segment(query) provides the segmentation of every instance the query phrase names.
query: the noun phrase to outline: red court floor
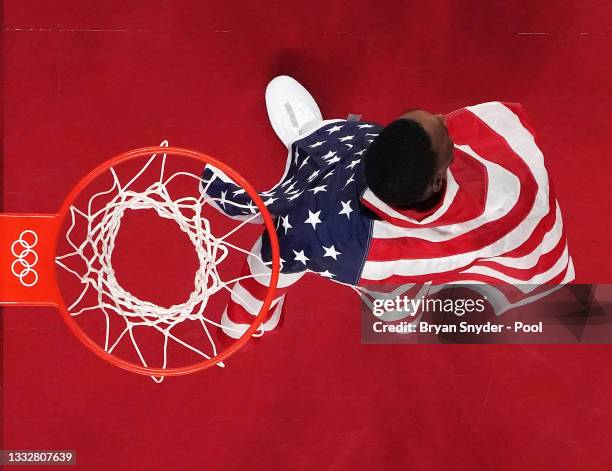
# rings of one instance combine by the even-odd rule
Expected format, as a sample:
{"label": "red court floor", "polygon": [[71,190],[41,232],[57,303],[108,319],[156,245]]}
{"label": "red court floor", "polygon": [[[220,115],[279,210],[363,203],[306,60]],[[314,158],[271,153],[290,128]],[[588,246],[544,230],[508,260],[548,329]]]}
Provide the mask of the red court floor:
{"label": "red court floor", "polygon": [[[387,122],[409,107],[442,112],[492,99],[523,103],[530,114],[558,194],[579,282],[612,282],[610,205],[612,76],[612,3],[601,1],[450,1],[432,2],[343,0],[311,1],[80,1],[4,0],[3,5],[3,205],[6,212],[54,212],[77,179],[96,164],[124,150],[168,141],[215,155],[233,165],[258,188],[265,189],[281,176],[286,153],[268,124],[263,95],[267,81],[277,74],[290,74],[304,83],[318,100],[326,118],[358,113],[368,120]],[[2,448],[76,449],[79,469],[292,470],[423,469],[476,470],[559,469],[610,470],[612,419],[612,346],[362,346],[359,335],[359,301],[350,290],[307,276],[290,295],[283,330],[233,357],[230,366],[157,384],[108,365],[80,346],[52,308],[3,309]]]}

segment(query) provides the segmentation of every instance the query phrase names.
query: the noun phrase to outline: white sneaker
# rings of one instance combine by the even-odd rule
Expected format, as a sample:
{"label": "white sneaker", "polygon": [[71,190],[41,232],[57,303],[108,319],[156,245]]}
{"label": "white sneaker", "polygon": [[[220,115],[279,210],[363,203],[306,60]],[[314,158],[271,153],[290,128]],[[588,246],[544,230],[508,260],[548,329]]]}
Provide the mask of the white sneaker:
{"label": "white sneaker", "polygon": [[278,76],[269,83],[266,89],[265,97],[268,114],[272,126],[279,139],[288,147],[300,136],[300,132],[305,125],[323,120],[322,115],[316,102],[307,90],[296,80],[288,76]]}

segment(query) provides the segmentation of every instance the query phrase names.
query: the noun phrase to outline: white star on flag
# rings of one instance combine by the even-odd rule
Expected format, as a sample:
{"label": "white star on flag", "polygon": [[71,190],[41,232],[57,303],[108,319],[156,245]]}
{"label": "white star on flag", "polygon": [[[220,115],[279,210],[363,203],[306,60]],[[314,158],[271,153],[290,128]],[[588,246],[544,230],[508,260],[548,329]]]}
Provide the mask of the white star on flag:
{"label": "white star on flag", "polygon": [[349,150],[352,149],[353,145],[351,144],[345,144],[348,148]]}
{"label": "white star on flag", "polygon": [[319,170],[315,170],[307,179],[308,182],[312,182],[317,176],[319,174]]}
{"label": "white star on flag", "polygon": [[325,160],[334,156],[335,154],[336,156],[336,152],[330,150],[327,154],[321,157],[321,158]]}
{"label": "white star on flag", "polygon": [[366,149],[362,149],[361,151],[357,152],[355,152],[355,155],[363,155],[363,153],[364,153]]}
{"label": "white star on flag", "polygon": [[322,179],[323,180],[327,179],[329,176],[333,175],[334,171],[335,170],[332,170],[326,174]]}
{"label": "white star on flag", "polygon": [[327,164],[330,165],[331,165],[341,160],[339,157],[335,156],[333,158],[327,161]]}
{"label": "white star on flag", "polygon": [[347,166],[344,168],[352,170],[360,161],[358,158],[357,160],[350,161],[352,162]]}
{"label": "white star on flag", "polygon": [[290,186],[289,186],[283,191],[286,193],[290,193],[292,192],[294,187],[296,184],[296,182],[292,182]]}
{"label": "white star on flag", "polygon": [[346,182],[344,186],[343,185],[343,189],[350,184],[350,183],[355,181],[355,179],[353,178],[355,174],[353,173]]}
{"label": "white star on flag", "polygon": [[323,256],[324,257],[330,257],[334,259],[335,260],[337,260],[337,256],[341,254],[341,252],[336,251],[335,247],[336,246],[332,245],[329,247],[322,246],[325,252]]}
{"label": "white star on flag", "polygon": [[344,142],[350,140],[351,140],[356,136],[352,135],[348,135],[350,136],[346,136],[339,138],[340,143],[341,142]]}
{"label": "white star on flag", "polygon": [[287,231],[293,227],[289,222],[289,215],[285,215],[287,216],[281,216],[280,218],[282,227],[285,229],[285,236],[287,233]]}
{"label": "white star on flag", "polygon": [[332,273],[328,271],[330,270],[326,270],[322,272],[317,272],[323,277],[330,278],[330,279],[334,277],[335,275]]}
{"label": "white star on flag", "polygon": [[361,129],[366,128],[370,128],[375,126],[368,124],[363,124],[361,125],[356,126]]}
{"label": "white star on flag", "polygon": [[294,254],[295,255],[294,260],[302,262],[305,266],[306,264],[306,262],[310,260],[308,257],[306,257],[303,250],[299,251],[293,250]]}
{"label": "white star on flag", "polygon": [[316,225],[321,223],[322,222],[319,218],[320,213],[321,215],[321,210],[320,210],[315,213],[311,212],[313,211],[308,210],[309,216],[304,222],[304,223],[309,224],[311,224],[314,230],[316,230]]}
{"label": "white star on flag", "polygon": [[310,145],[309,148],[315,148],[320,146],[324,144],[326,142],[324,141],[319,141],[314,144]]}
{"label": "white star on flag", "polygon": [[331,128],[330,127],[327,131],[330,135],[334,132],[338,131],[342,129],[342,126],[341,126],[336,125]]}
{"label": "white star on flag", "polygon": [[223,191],[221,193],[220,203],[225,210],[226,206],[226,200],[227,190]]}
{"label": "white star on flag", "polygon": [[238,196],[237,195],[245,193],[245,190],[241,188],[237,190],[232,193],[234,196]]}
{"label": "white star on flag", "polygon": [[298,170],[302,168],[307,162],[309,160],[309,156],[307,156],[302,162],[298,168]]}
{"label": "white star on flag", "polygon": [[312,191],[315,195],[319,192],[326,192],[326,185],[321,185],[307,191]]}
{"label": "white star on flag", "polygon": [[291,177],[285,181],[280,185],[282,189],[283,186],[284,187],[290,183],[294,178],[293,176]]}
{"label": "white star on flag", "polygon": [[292,196],[286,199],[288,199],[288,201],[291,201],[299,197],[303,192],[303,191],[304,190],[300,191]]}
{"label": "white star on flag", "polygon": [[347,218],[350,219],[350,213],[354,211],[350,206],[351,200],[349,200],[345,202],[343,201],[341,201],[342,208],[340,212],[338,214],[342,215],[343,214],[347,215]]}
{"label": "white star on flag", "polygon": [[277,198],[269,197],[268,199],[264,201],[264,204],[267,205],[272,204],[279,199]]}

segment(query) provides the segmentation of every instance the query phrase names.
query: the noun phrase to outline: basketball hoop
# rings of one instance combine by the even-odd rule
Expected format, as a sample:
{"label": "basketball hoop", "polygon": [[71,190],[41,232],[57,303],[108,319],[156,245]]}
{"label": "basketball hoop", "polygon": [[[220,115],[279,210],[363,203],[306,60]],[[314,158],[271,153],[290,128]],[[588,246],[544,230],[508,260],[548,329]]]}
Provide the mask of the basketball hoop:
{"label": "basketball hoop", "polygon": [[[229,166],[205,154],[185,148],[169,147],[165,141],[159,146],[136,149],[117,156],[101,164],[86,175],[66,197],[57,214],[0,214],[0,305],[57,307],[71,330],[84,345],[100,357],[114,365],[132,372],[154,377],[177,376],[196,372],[215,365],[224,366],[223,361],[242,347],[257,332],[273,301],[280,268],[279,248],[272,218],[261,198],[249,183]],[[113,265],[116,238],[126,212],[151,209],[161,218],[173,221],[194,247],[198,266],[195,274],[193,292],[181,303],[164,306],[139,298],[119,283]],[[245,332],[225,348],[218,348],[220,321],[208,313],[214,308],[211,298],[231,290],[231,283],[242,278],[224,279],[223,269],[232,252],[261,257],[229,240],[249,222],[262,222],[270,242],[272,259],[264,263],[269,269],[266,296],[258,314]],[[207,192],[215,177],[207,179],[203,176],[204,166],[239,188],[250,198],[247,213],[235,227],[220,235],[214,233],[210,220],[223,204],[238,204],[209,196]],[[160,337],[162,353],[155,367],[144,351],[137,334],[145,330]],[[170,344],[175,349],[186,349],[187,364],[170,365]],[[194,338],[200,336],[205,347],[195,346]],[[181,329],[188,334],[181,338],[176,332]],[[196,330],[185,328],[186,324],[197,326]],[[71,294],[65,285],[75,285]],[[67,275],[71,281],[61,282]]]}

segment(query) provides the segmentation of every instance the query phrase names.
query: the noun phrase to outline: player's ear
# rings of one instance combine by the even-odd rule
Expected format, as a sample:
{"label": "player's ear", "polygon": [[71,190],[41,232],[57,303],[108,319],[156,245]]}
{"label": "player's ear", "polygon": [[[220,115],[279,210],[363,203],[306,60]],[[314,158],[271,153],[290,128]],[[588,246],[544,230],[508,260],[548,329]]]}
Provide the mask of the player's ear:
{"label": "player's ear", "polygon": [[432,184],[432,189],[434,193],[438,193],[442,188],[444,183],[444,175],[443,173],[438,171],[434,176],[434,178]]}

